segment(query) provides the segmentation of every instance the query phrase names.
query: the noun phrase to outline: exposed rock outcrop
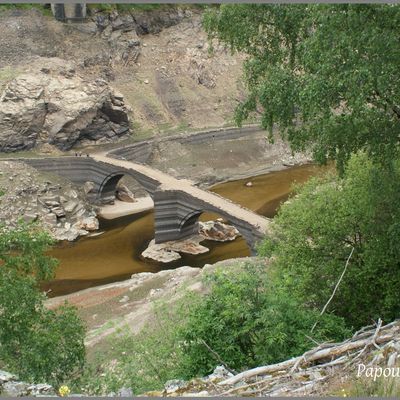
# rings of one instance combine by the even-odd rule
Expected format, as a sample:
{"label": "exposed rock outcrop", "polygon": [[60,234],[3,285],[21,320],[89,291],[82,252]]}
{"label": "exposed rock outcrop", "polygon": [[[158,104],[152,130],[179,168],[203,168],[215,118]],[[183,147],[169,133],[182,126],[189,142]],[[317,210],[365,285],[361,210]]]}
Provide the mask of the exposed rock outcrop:
{"label": "exposed rock outcrop", "polygon": [[88,203],[82,190],[76,187],[71,183],[59,177],[51,177],[43,175],[33,168],[21,162],[4,161],[0,163],[0,220],[5,224],[6,228],[14,228],[22,218],[25,223],[38,222],[57,240],[74,240],[80,236],[86,236],[90,231],[97,230],[99,226],[94,209]]}
{"label": "exposed rock outcrop", "polygon": [[37,396],[52,396],[56,394],[52,386],[47,384],[31,384],[24,382],[20,381],[16,375],[0,370],[0,395],[7,397],[7,396],[14,397]]}
{"label": "exposed rock outcrop", "polygon": [[48,143],[53,145],[62,150],[66,150],[84,141],[99,143],[112,141],[129,133],[129,126],[128,109],[121,94],[114,92],[107,82],[101,79],[90,80],[78,75],[74,65],[63,60],[54,58],[50,59],[38,58],[32,69],[27,72],[22,73],[6,85],[0,97],[0,151],[8,152],[28,149]]}
{"label": "exposed rock outcrop", "polygon": [[171,8],[157,10],[153,12],[135,10],[135,12],[127,13],[119,13],[116,9],[109,13],[107,12],[100,12],[94,8],[92,11],[92,19],[96,24],[99,31],[105,31],[110,28],[112,32],[119,30],[125,32],[133,31],[140,35],[161,33],[162,29],[178,24],[182,19],[191,15],[191,11],[180,8]]}
{"label": "exposed rock outcrop", "polygon": [[171,241],[165,242],[157,245],[154,240],[150,242],[146,250],[142,252],[142,257],[163,263],[167,263],[181,259],[180,253],[195,255],[202,254],[208,252],[208,248],[200,244],[202,241],[207,240],[222,242],[235,240],[240,234],[238,230],[234,227],[224,223],[219,220],[214,221],[199,222],[199,235],[196,235],[183,240]]}

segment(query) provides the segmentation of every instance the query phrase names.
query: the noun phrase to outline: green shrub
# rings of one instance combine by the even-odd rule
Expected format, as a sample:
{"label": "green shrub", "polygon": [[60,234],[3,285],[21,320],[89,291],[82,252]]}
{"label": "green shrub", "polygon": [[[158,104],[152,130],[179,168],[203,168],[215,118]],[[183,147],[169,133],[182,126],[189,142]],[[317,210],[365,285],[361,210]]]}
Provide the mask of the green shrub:
{"label": "green shrub", "polygon": [[301,302],[321,310],[330,297],[343,271],[352,248],[355,248],[342,281],[328,309],[347,321],[348,326],[359,327],[379,318],[389,321],[400,316],[400,303],[398,299],[398,290],[400,283],[400,210],[398,203],[400,196],[400,172],[399,163],[393,164],[391,168],[385,170],[371,163],[363,153],[352,157],[343,178],[332,175],[311,180],[298,190],[298,196],[282,207],[274,221],[274,237],[267,238],[258,251],[262,255],[275,257],[274,268],[282,286]]}
{"label": "green shrub", "polygon": [[48,235],[33,226],[29,227],[21,226],[13,231],[1,230],[0,237],[0,360],[3,368],[18,374],[21,379],[33,382],[46,382],[57,385],[75,373],[77,369],[82,367],[85,359],[84,336],[84,328],[73,307],[66,305],[55,310],[47,310],[44,305],[45,295],[39,291],[38,284],[40,280],[52,277],[57,262],[44,254],[48,247],[52,242]]}
{"label": "green shrub", "polygon": [[112,338],[111,342],[114,349],[95,363],[93,369],[103,374],[101,381],[88,372],[84,385],[90,394],[106,394],[124,386],[129,387],[137,394],[162,388],[166,381],[172,379],[188,379],[209,374],[218,365],[225,364],[232,369],[238,370],[281,361],[289,357],[298,355],[316,345],[308,336],[318,341],[341,339],[349,334],[340,318],[329,315],[324,316],[314,333],[310,334],[311,328],[317,318],[318,313],[303,307],[293,299],[282,292],[276,292],[269,282],[265,268],[250,264],[242,269],[232,266],[230,270],[214,272],[208,276],[205,282],[210,292],[204,296],[188,293],[173,307],[169,304],[159,305],[156,310],[156,318],[137,335],[133,336],[128,332],[122,336]]}
{"label": "green shrub", "polygon": [[184,355],[181,372],[188,377],[210,373],[219,362],[218,357],[226,363],[231,369],[240,370],[281,361],[300,354],[315,345],[309,337],[319,342],[330,339],[340,339],[349,334],[340,318],[326,314],[314,334],[309,334],[318,314],[315,310],[303,307],[297,300],[271,283],[266,268],[250,264],[240,271],[221,271],[209,276],[210,293],[195,306],[191,308],[186,322],[180,330],[180,336],[184,344]]}

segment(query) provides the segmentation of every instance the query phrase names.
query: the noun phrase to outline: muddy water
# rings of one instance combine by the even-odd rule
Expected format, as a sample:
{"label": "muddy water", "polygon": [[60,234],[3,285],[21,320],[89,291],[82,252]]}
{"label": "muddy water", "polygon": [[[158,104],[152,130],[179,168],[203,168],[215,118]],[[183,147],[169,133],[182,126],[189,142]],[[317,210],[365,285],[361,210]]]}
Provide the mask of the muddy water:
{"label": "muddy water", "polygon": [[[140,255],[154,235],[154,223],[153,212],[146,212],[141,214],[119,218],[112,221],[101,220],[100,229],[104,231],[102,235],[92,238],[84,238],[72,243],[61,243],[49,253],[60,261],[55,280],[46,285],[46,290],[51,289],[50,296],[55,296],[69,293],[86,288],[127,278],[134,273],[141,272],[155,272],[165,269],[188,265],[195,267],[200,267],[207,263],[212,263],[225,259],[249,255],[249,250],[245,241],[241,238],[229,243],[220,243],[204,241],[204,245],[210,248],[210,252],[198,256],[183,255],[182,259],[166,265],[141,259]],[[248,179],[229,182],[214,186],[212,190],[217,193],[249,208],[267,217],[273,217],[280,203],[287,199],[294,182],[300,183],[306,181],[309,177],[318,173],[322,169],[311,165],[304,165],[290,168],[279,172],[274,172]],[[215,215],[205,213],[201,216],[202,220],[212,219]],[[251,187],[244,186],[247,181],[253,182]]]}

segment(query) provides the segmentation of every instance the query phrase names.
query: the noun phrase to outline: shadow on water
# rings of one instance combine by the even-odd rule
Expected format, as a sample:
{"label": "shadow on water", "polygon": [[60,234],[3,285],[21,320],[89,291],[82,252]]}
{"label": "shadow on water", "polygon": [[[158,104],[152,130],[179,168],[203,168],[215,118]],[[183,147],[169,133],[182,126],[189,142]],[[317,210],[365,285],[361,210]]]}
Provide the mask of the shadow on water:
{"label": "shadow on water", "polygon": [[[50,251],[50,255],[58,259],[60,263],[57,269],[55,279],[42,287],[46,290],[50,290],[49,297],[71,293],[75,291],[128,278],[134,273],[145,272],[156,272],[166,269],[171,269],[186,265],[194,267],[201,267],[207,263],[211,264],[224,259],[246,256],[250,254],[249,249],[244,239],[239,238],[232,242],[222,243],[207,241],[201,242],[211,251],[197,256],[183,255],[181,259],[167,264],[163,264],[143,259],[141,253],[154,236],[154,215],[152,211],[111,220],[100,220],[100,230],[105,232],[99,236],[91,238],[82,238],[75,242],[62,242]],[[211,190],[251,209],[264,216],[273,217],[280,204],[288,198],[294,182],[302,183],[306,181],[309,177],[318,173],[322,168],[311,165],[303,165],[259,176],[249,179],[228,182],[214,186]],[[207,220],[219,217],[205,212],[200,219]],[[245,186],[248,181],[253,182],[251,187]]]}

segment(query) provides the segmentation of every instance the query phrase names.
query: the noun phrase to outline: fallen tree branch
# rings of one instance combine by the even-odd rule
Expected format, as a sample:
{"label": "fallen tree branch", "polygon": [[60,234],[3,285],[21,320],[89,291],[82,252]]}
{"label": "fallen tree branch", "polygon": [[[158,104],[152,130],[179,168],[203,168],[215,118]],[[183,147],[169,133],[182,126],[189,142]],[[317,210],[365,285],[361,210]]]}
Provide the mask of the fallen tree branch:
{"label": "fallen tree branch", "polygon": [[[322,345],[307,352],[302,355],[276,364],[258,367],[250,370],[245,371],[221,382],[217,385],[231,385],[243,380],[263,375],[271,374],[280,371],[287,371],[295,366],[297,368],[303,364],[308,364],[325,360],[333,364],[335,359],[342,357],[350,352],[353,352],[360,348],[363,353],[367,347],[373,345],[378,346],[390,341],[399,334],[399,328],[392,323],[382,327],[382,321],[379,320],[375,331],[371,331],[370,336],[365,338],[365,332],[361,333],[362,338],[354,337],[350,340],[339,344]],[[396,325],[400,324],[397,320]]]}
{"label": "fallen tree branch", "polygon": [[371,344],[379,350],[381,348],[377,345],[376,341],[378,334],[381,328],[382,322],[382,321],[379,317],[376,329],[370,341],[368,341],[362,350],[353,358],[352,362],[361,357],[361,356],[366,350]]}

